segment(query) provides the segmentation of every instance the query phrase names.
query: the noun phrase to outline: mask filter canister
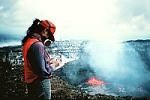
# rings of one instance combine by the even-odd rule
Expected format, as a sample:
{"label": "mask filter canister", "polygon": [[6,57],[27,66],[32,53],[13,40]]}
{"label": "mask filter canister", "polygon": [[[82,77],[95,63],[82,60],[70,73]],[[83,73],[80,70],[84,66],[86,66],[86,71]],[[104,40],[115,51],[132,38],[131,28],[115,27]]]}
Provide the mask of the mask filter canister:
{"label": "mask filter canister", "polygon": [[51,41],[48,39],[47,38],[44,42],[45,47],[46,46],[50,46],[51,45]]}

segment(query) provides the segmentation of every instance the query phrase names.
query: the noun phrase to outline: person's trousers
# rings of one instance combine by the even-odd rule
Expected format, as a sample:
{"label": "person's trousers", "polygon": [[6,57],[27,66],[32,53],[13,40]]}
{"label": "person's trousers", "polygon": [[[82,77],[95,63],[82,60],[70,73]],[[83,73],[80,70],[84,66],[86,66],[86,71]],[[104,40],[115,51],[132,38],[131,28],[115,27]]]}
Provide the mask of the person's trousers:
{"label": "person's trousers", "polygon": [[45,79],[40,81],[38,80],[37,80],[29,84],[27,84],[28,90],[28,95],[30,100],[51,100],[51,84],[50,79]]}

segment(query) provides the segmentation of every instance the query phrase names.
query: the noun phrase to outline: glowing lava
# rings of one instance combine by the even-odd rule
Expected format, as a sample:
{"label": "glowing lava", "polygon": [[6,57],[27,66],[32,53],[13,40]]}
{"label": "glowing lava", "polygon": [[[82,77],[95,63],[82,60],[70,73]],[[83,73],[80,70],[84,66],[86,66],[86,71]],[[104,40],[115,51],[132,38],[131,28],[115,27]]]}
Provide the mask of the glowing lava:
{"label": "glowing lava", "polygon": [[105,82],[100,80],[95,77],[93,77],[89,79],[86,83],[87,84],[99,86],[101,86],[107,83],[105,83]]}

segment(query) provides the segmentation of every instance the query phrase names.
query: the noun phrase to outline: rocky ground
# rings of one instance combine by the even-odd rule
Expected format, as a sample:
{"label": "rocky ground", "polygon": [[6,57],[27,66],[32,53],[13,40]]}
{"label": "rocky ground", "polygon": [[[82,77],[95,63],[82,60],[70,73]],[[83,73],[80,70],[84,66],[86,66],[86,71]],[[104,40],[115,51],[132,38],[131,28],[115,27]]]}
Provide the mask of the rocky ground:
{"label": "rocky ground", "polygon": [[80,89],[75,87],[60,79],[59,77],[55,76],[52,79],[52,99],[55,100],[148,100],[147,98],[143,97],[139,98],[130,96],[121,97],[119,96],[114,96],[102,94],[90,95],[84,92],[81,92]]}
{"label": "rocky ground", "polygon": [[[23,81],[23,66],[15,66],[13,67],[9,65],[1,64],[0,67],[0,100],[28,100],[28,94],[26,86]],[[143,97],[140,98],[128,96],[124,97],[107,95],[104,94],[90,95],[84,92],[82,92],[81,93],[80,88],[78,88],[69,84],[65,81],[64,81],[57,76],[53,76],[52,81],[52,100],[148,100],[147,98]]]}

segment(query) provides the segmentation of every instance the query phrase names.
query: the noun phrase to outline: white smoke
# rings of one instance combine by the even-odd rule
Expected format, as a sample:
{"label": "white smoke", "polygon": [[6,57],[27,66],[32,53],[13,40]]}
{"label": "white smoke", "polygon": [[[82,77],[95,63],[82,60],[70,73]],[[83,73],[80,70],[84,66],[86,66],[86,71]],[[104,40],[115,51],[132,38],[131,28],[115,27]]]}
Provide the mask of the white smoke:
{"label": "white smoke", "polygon": [[[125,87],[121,87],[125,90],[127,88],[134,87],[134,89],[139,89],[140,87],[143,89],[142,85],[145,83],[150,81],[149,74],[150,76],[150,71],[146,69],[147,67],[147,65],[142,61],[140,56],[137,51],[128,44],[126,43],[120,43],[114,42],[116,43],[104,42],[91,42],[86,46],[85,50],[90,54],[90,64],[91,68],[95,71],[96,75],[101,79],[102,79],[109,83],[110,82],[120,84],[122,84],[122,86],[127,86]],[[150,53],[150,52],[148,52],[149,54],[148,54],[150,58]],[[130,91],[124,91],[127,92],[132,92]],[[126,93],[129,94],[131,93]],[[145,91],[147,91],[146,89]]]}

